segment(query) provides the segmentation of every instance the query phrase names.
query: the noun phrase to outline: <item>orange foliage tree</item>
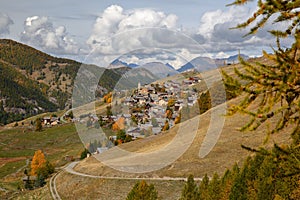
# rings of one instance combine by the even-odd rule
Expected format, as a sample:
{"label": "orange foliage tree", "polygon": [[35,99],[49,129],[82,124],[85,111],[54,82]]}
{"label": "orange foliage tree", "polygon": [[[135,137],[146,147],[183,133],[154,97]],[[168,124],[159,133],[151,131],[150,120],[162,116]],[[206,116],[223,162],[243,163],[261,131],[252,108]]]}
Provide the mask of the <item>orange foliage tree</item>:
{"label": "orange foliage tree", "polygon": [[109,93],[103,97],[103,101],[106,103],[111,103],[112,101],[112,93],[111,92]]}
{"label": "orange foliage tree", "polygon": [[33,176],[37,175],[38,170],[44,167],[46,163],[46,161],[45,156],[41,150],[37,150],[34,155],[31,163],[31,175]]}
{"label": "orange foliage tree", "polygon": [[176,101],[175,99],[169,99],[168,102],[167,106],[172,107],[175,105]]}
{"label": "orange foliage tree", "polygon": [[118,125],[116,121],[112,126],[112,130],[115,131],[121,130],[120,129]]}
{"label": "orange foliage tree", "polygon": [[174,123],[177,124],[179,124],[181,121],[181,114],[179,114],[175,119]]}
{"label": "orange foliage tree", "polygon": [[170,126],[169,127],[169,123],[167,119],[165,122],[164,128],[163,126],[162,131],[166,131],[169,130]]}
{"label": "orange foliage tree", "polygon": [[173,114],[173,111],[169,109],[166,111],[166,117],[169,119],[171,119]]}
{"label": "orange foliage tree", "polygon": [[112,97],[111,97],[107,99],[107,103],[111,103],[112,101]]}
{"label": "orange foliage tree", "polygon": [[123,130],[125,127],[125,118],[121,117],[112,125],[112,130],[116,131],[121,130]]}

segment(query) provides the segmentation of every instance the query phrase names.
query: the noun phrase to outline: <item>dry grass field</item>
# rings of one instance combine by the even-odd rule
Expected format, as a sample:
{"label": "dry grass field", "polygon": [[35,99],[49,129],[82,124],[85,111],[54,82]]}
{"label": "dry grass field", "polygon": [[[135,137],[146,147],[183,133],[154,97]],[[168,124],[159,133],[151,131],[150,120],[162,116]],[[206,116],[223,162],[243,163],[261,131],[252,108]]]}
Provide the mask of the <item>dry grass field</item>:
{"label": "dry grass field", "polygon": [[[75,199],[79,200],[92,199],[105,200],[109,199],[113,200],[126,199],[127,195],[136,182],[135,180],[119,180],[97,179],[89,178],[63,173],[57,179],[58,191],[62,199]],[[158,194],[161,199],[172,200],[180,198],[181,191],[185,183],[184,181],[147,181],[148,184],[154,184],[154,186],[158,192]]]}
{"label": "dry grass field", "polygon": [[[75,169],[80,172],[95,175],[130,177],[182,177],[186,177],[190,174],[192,174],[196,177],[201,177],[207,174],[211,176],[215,172],[222,174],[227,169],[231,167],[235,162],[242,163],[245,158],[251,154],[249,152],[241,148],[241,144],[254,148],[271,146],[275,142],[280,144],[282,142],[287,143],[289,140],[289,136],[283,133],[276,134],[271,136],[268,143],[264,144],[264,141],[266,137],[265,127],[261,127],[258,131],[241,133],[238,129],[239,128],[248,121],[248,117],[243,115],[236,115],[232,117],[225,118],[225,123],[221,135],[212,151],[204,158],[199,158],[199,150],[208,129],[210,122],[212,127],[217,121],[213,122],[210,120],[211,114],[211,110],[200,116],[199,128],[192,144],[186,152],[176,161],[172,164],[160,170],[144,174],[131,174],[120,172],[104,165],[94,158],[89,158],[83,161],[76,166]],[[175,136],[179,127],[177,126],[169,131],[156,136],[152,136],[148,138],[121,145],[120,147],[128,151],[141,153],[155,151],[167,145]],[[236,103],[240,99],[236,99],[229,102],[229,104]],[[218,109],[218,107],[212,109]]]}

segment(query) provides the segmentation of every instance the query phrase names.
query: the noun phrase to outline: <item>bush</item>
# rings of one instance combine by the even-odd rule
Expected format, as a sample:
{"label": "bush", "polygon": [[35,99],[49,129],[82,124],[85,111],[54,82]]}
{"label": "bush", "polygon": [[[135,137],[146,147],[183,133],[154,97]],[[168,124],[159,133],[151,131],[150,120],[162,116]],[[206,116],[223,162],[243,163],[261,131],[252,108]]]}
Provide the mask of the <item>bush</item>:
{"label": "bush", "polygon": [[87,157],[88,153],[89,154],[91,153],[86,149],[84,149],[81,154],[80,158],[81,160]]}
{"label": "bush", "polygon": [[126,200],[154,200],[158,199],[158,194],[153,184],[148,185],[144,180],[143,181],[136,183],[131,191],[129,192],[127,197]]}

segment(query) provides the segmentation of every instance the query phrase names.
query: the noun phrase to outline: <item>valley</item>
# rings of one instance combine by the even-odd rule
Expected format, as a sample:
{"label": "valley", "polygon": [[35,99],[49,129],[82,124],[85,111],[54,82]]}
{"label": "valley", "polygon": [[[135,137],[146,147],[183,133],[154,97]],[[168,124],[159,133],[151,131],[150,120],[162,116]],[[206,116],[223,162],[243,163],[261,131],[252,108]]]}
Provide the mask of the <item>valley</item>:
{"label": "valley", "polygon": [[[114,67],[100,68],[94,65],[84,65],[92,72],[102,74],[96,89],[96,95],[86,104],[74,108],[70,105],[76,74],[82,64],[74,61],[52,57],[12,41],[1,40],[1,55],[8,55],[1,57],[0,61],[2,86],[0,85],[1,96],[0,113],[1,118],[0,139],[0,195],[5,198],[24,199],[38,198],[51,199],[54,187],[61,199],[71,199],[79,197],[91,199],[125,199],[129,191],[138,180],[145,180],[154,185],[162,199],[178,199],[189,175],[193,174],[197,183],[206,175],[211,178],[216,173],[222,175],[236,164],[241,167],[249,155],[253,157],[254,153],[243,149],[241,145],[253,148],[263,148],[269,149],[275,144],[288,144],[292,141],[289,135],[284,134],[285,130],[277,134],[271,135],[265,144],[267,124],[262,126],[254,132],[242,133],[237,129],[249,119],[247,115],[239,114],[229,117],[224,116],[223,109],[240,103],[243,96],[238,97],[228,87],[224,87],[219,69],[215,69],[215,65],[212,60],[199,58],[194,65],[207,70],[200,73],[187,64],[180,71],[161,63],[151,63],[141,66],[126,63],[119,61],[113,62]],[[33,155],[39,149],[43,151],[48,160],[56,167],[55,173],[46,180],[46,186],[32,190],[26,190],[22,181],[25,169],[29,169],[29,165]],[[234,68],[244,71],[243,65],[233,63],[219,68],[234,77]],[[17,51],[21,59],[17,60],[10,58],[7,50]],[[212,148],[201,158],[200,153],[204,143]],[[38,56],[32,58],[33,63],[23,62],[22,57]],[[253,63],[258,61],[269,63],[262,57],[248,60]],[[37,121],[41,122],[42,129],[37,131]],[[85,148],[91,155],[82,157]],[[71,171],[67,166],[75,161]],[[95,78],[86,74],[85,80]],[[260,104],[256,103],[251,108],[256,109]],[[171,162],[166,158],[172,154]],[[123,130],[125,135],[117,136]],[[220,134],[218,130],[221,123],[222,127]],[[156,67],[167,69],[159,71]],[[121,152],[129,152],[129,154],[118,154]],[[217,120],[214,116],[219,113]],[[90,89],[83,87],[83,91]]]}

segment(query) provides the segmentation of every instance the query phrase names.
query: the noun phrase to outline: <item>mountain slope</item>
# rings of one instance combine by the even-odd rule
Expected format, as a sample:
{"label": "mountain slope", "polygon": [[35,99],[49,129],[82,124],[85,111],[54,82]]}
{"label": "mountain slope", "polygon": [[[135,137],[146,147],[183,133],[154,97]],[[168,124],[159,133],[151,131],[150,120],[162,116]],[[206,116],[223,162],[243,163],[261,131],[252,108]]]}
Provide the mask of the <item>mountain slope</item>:
{"label": "mountain slope", "polygon": [[195,58],[189,62],[182,66],[176,71],[181,72],[183,72],[195,69],[197,71],[201,72],[209,70],[215,69],[218,67],[226,65],[237,64],[239,63],[239,57],[243,58],[244,60],[248,60],[250,57],[244,54],[239,54],[241,55],[236,54],[238,55],[234,55],[227,58],[216,59],[212,59],[207,57],[199,57]]}
{"label": "mountain slope", "polygon": [[0,124],[4,124],[25,118],[29,116],[48,111],[52,111],[65,108],[67,100],[70,96],[72,80],[73,80],[80,65],[80,63],[66,59],[61,59],[53,57],[26,45],[11,40],[1,39],[0,42],[0,74],[1,78],[0,89],[0,98],[1,102],[0,109]]}
{"label": "mountain slope", "polygon": [[26,45],[10,40],[2,39],[4,40],[0,40],[0,62],[4,66],[15,69],[17,73],[18,72],[28,79],[35,82],[38,85],[44,85],[44,87],[40,88],[43,92],[43,95],[49,99],[52,103],[56,104],[57,108],[63,109],[70,104],[66,105],[67,101],[70,96],[72,90],[72,86],[73,82],[81,63],[67,59],[63,59],[54,57],[44,53]]}
{"label": "mountain slope", "polygon": [[176,71],[180,72],[184,72],[186,71],[195,69],[196,71],[201,72],[214,69],[216,68],[215,62],[214,60],[207,57],[198,57],[196,58],[195,58],[181,67]]}
{"label": "mountain slope", "polygon": [[127,89],[131,89],[136,88],[139,83],[142,85],[148,84],[160,79],[160,78],[150,71],[146,69],[138,67],[137,68],[133,68],[128,71],[125,74],[124,72],[116,85],[116,89],[121,90]]}
{"label": "mountain slope", "polygon": [[147,70],[151,72],[156,76],[160,78],[164,78],[168,76],[172,76],[178,74],[178,73],[171,65],[167,64],[167,65],[160,62],[152,62],[139,66],[139,68],[142,68]]}
{"label": "mountain slope", "polygon": [[217,59],[215,59],[215,61],[218,66],[222,66],[227,64],[228,65],[235,64],[239,63],[239,57],[243,58],[244,60],[248,60],[250,57],[244,54],[239,54],[241,55],[236,54],[238,55],[234,55],[227,58]]}
{"label": "mountain slope", "polygon": [[[74,170],[84,173],[95,175],[127,177],[186,177],[190,174],[192,174],[196,177],[202,177],[206,174],[212,177],[215,172],[221,174],[233,166],[235,162],[242,163],[245,158],[251,154],[240,147],[241,144],[255,148],[260,147],[266,136],[265,132],[263,128],[258,129],[256,133],[242,133],[237,129],[248,120],[246,115],[236,115],[230,118],[225,118],[225,123],[221,131],[222,132],[216,144],[210,153],[205,158],[199,158],[199,150],[210,127],[218,126],[219,121],[213,120],[211,118],[212,112],[219,112],[223,105],[219,105],[198,117],[200,122],[193,142],[187,151],[177,160],[173,163],[165,167],[158,171],[142,174],[127,173],[115,170],[98,161],[94,158],[87,159],[79,163]],[[123,144],[118,147],[130,152],[145,153],[155,152],[167,147],[174,139],[178,134],[178,130],[182,128],[188,121],[175,127],[168,131],[161,134],[132,142]],[[289,136],[285,134],[277,134],[271,136],[270,142],[267,146],[272,145],[273,142],[280,144],[289,140]],[[229,102],[231,104],[236,103],[241,99],[235,99]],[[129,163],[124,163],[124,167],[131,167]],[[110,150],[105,153],[109,154],[111,150]],[[163,163],[164,158],[161,158]]]}
{"label": "mountain slope", "polygon": [[36,114],[47,111],[53,111],[57,109],[57,105],[51,102],[42,91],[48,87],[43,84],[39,84],[38,82],[31,80],[27,78],[22,74],[13,68],[10,68],[0,63],[0,95],[1,99],[0,104],[0,124],[5,124],[14,121],[20,120],[23,118]]}
{"label": "mountain slope", "polygon": [[138,65],[133,63],[129,63],[129,64],[118,59],[115,59],[110,65],[108,68],[120,68],[125,67],[134,68],[138,66]]}

